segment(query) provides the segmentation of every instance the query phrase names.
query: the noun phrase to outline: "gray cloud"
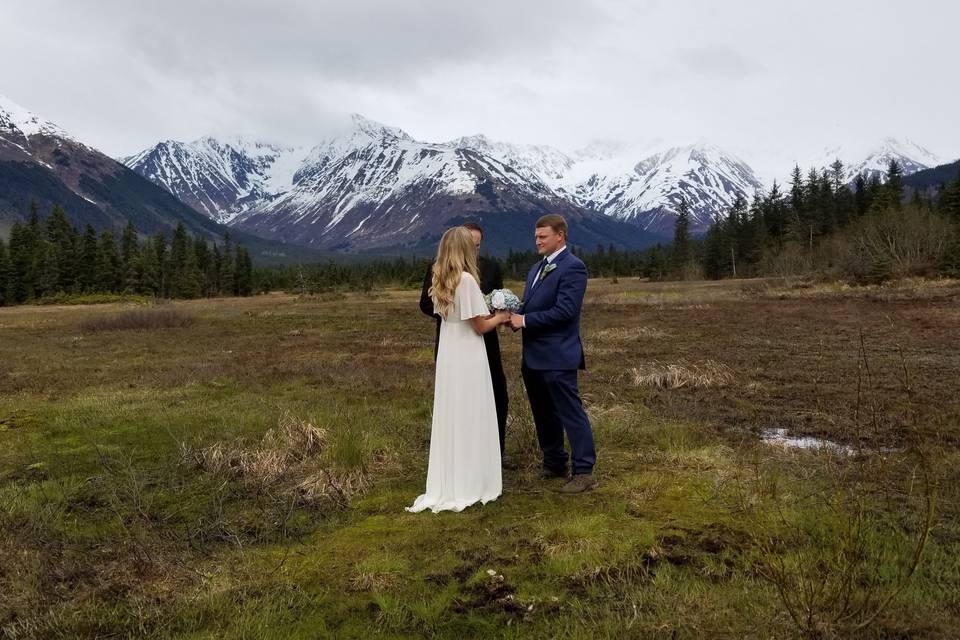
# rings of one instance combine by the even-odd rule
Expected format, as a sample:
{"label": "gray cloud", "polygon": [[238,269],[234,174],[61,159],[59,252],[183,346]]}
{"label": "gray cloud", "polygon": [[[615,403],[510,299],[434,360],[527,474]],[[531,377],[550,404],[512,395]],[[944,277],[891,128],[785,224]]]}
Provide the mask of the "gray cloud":
{"label": "gray cloud", "polygon": [[718,45],[710,45],[686,49],[681,49],[678,53],[678,58],[691,74],[716,75],[732,78],[738,78],[748,76],[763,70],[762,65],[747,59],[735,50],[726,46]]}
{"label": "gray cloud", "polygon": [[500,139],[553,144],[569,150],[596,138],[635,139],[661,138],[680,144],[704,138],[775,169],[837,144],[868,143],[888,135],[907,136],[941,154],[960,156],[960,132],[951,120],[960,100],[960,91],[949,81],[959,49],[951,29],[960,17],[960,5],[948,0],[919,0],[915,3],[813,0],[804,4],[753,1],[507,0],[467,3],[446,0],[256,1],[169,0],[165,2],[11,0],[0,23],[0,59],[7,61],[0,79],[0,92],[114,155],[129,153],[166,138],[191,139],[207,133],[236,133],[299,143],[315,142],[355,111],[401,128],[424,140],[444,140],[479,131]]}

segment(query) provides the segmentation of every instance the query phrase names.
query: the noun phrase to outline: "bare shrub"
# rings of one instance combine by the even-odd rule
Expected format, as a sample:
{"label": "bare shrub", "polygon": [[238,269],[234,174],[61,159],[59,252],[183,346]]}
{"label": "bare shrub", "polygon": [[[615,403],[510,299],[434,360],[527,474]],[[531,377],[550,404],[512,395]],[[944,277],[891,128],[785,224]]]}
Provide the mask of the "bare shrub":
{"label": "bare shrub", "polygon": [[711,360],[698,364],[667,364],[656,361],[633,368],[634,385],[639,386],[654,387],[664,389],[673,389],[687,386],[696,387],[703,387],[724,386],[733,382],[734,378],[732,370],[727,366]]}
{"label": "bare shrub", "polygon": [[852,231],[851,240],[844,264],[846,273],[857,281],[878,282],[893,278],[912,276],[926,276],[934,274],[943,260],[953,230],[949,221],[931,210],[908,206],[902,210],[889,209],[868,215],[858,222]]}
{"label": "bare shrub", "polygon": [[84,319],[80,325],[81,332],[93,332],[127,330],[148,330],[168,328],[182,328],[190,325],[195,321],[194,317],[176,309],[139,309],[105,315],[92,316]]}

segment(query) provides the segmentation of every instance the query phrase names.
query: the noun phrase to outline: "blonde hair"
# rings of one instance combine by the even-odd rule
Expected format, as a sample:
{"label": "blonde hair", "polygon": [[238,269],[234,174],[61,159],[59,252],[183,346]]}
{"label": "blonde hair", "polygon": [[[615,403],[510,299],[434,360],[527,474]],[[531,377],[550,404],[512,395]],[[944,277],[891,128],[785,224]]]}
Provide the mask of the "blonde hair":
{"label": "blonde hair", "polygon": [[429,292],[436,313],[445,316],[453,304],[456,289],[460,282],[463,272],[467,272],[479,283],[476,246],[471,233],[466,227],[460,226],[448,229],[443,235],[440,241],[436,259],[433,266],[431,286]]}

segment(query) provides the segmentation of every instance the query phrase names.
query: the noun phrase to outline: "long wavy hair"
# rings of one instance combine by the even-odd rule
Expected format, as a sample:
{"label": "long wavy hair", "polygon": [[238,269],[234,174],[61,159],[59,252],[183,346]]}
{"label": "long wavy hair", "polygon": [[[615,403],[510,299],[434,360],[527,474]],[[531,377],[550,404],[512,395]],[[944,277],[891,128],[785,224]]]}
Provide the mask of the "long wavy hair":
{"label": "long wavy hair", "polygon": [[435,312],[444,317],[453,305],[456,289],[460,282],[463,272],[467,272],[479,283],[477,252],[473,237],[467,228],[459,226],[448,229],[441,238],[432,272],[432,279],[429,294],[433,303]]}

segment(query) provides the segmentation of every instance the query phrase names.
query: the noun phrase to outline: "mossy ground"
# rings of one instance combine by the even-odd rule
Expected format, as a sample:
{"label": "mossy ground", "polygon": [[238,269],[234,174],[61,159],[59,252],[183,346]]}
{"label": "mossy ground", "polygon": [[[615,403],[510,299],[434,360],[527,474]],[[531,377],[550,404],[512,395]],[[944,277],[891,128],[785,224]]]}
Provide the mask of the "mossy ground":
{"label": "mossy ground", "polygon": [[[137,637],[189,638],[636,637],[952,637],[960,622],[960,528],[957,518],[960,381],[960,283],[913,282],[863,289],[753,281],[654,284],[624,279],[590,282],[583,320],[588,367],[580,382],[598,442],[600,489],[577,498],[558,495],[540,479],[534,432],[519,373],[519,336],[506,332],[501,339],[512,397],[507,450],[519,468],[505,472],[505,493],[498,501],[457,514],[407,514],[404,509],[423,487],[430,430],[433,323],[418,312],[415,292],[394,290],[303,299],[284,295],[173,303],[196,320],[187,327],[138,331],[81,331],[84,320],[128,308],[126,304],[0,309],[0,636],[12,638]],[[674,388],[639,385],[635,370],[650,363],[677,364],[730,374]],[[793,451],[763,443],[757,435],[771,426],[855,446],[856,455]],[[315,427],[325,437],[318,451],[305,455],[265,434],[290,420]],[[863,630],[833,617],[832,589],[868,610],[893,595]],[[902,579],[923,526],[926,498],[936,492],[933,528],[913,579]],[[250,468],[196,463],[217,446]],[[823,603],[823,616],[796,620],[788,604]],[[264,471],[249,462],[279,451],[274,467]],[[303,493],[316,480],[326,488],[316,500]]]}

